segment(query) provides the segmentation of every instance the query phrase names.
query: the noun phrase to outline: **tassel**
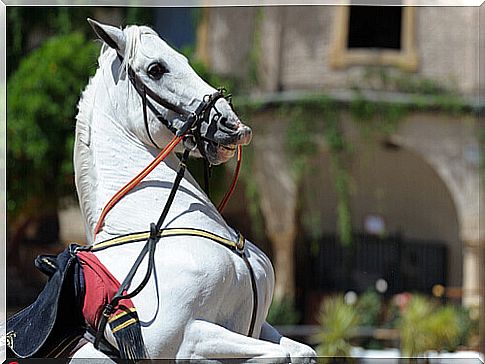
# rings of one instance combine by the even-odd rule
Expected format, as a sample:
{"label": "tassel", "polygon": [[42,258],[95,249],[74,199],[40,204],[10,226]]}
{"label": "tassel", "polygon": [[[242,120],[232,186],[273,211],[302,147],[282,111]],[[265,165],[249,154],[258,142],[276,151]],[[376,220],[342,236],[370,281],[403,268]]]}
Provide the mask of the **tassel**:
{"label": "tassel", "polygon": [[141,326],[136,311],[133,307],[131,310],[125,311],[123,313],[115,315],[109,320],[110,327],[116,340],[118,348],[120,353],[121,359],[126,359],[135,361],[148,358],[147,352],[141,332]]}

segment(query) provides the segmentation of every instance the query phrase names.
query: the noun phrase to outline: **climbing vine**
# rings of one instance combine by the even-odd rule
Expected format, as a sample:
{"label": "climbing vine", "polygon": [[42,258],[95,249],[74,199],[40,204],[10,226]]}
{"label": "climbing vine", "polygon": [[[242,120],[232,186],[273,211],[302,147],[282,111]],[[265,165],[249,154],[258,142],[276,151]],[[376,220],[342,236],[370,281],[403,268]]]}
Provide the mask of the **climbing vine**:
{"label": "climbing vine", "polygon": [[242,169],[241,167],[240,177],[244,185],[245,191],[245,196],[248,203],[248,211],[252,224],[252,232],[256,238],[262,239],[264,235],[264,217],[262,213],[260,204],[261,198],[257,183],[254,177],[253,169],[254,163],[254,153],[253,148],[244,148],[244,161]]}
{"label": "climbing vine", "polygon": [[[254,177],[254,148],[250,147],[243,148],[243,162],[239,177],[242,183],[240,184],[244,187],[246,202],[247,200],[248,211],[252,224],[252,231],[255,237],[262,239],[264,236],[264,217],[262,213],[260,204],[261,198],[257,183]],[[234,103],[236,106],[236,112],[244,123],[250,126],[255,115],[262,110],[264,105],[262,103],[245,100],[240,98],[235,100]]]}
{"label": "climbing vine", "polygon": [[313,157],[320,151],[319,136],[323,136],[330,155],[331,167],[337,199],[337,229],[340,240],[343,245],[350,245],[352,241],[352,229],[350,207],[350,174],[348,165],[352,149],[341,128],[341,120],[337,104],[327,97],[321,96],[303,100],[294,105],[282,107],[280,113],[289,115],[290,121],[287,131],[287,146],[292,157],[295,175],[297,181],[302,177],[304,173],[310,170]]}

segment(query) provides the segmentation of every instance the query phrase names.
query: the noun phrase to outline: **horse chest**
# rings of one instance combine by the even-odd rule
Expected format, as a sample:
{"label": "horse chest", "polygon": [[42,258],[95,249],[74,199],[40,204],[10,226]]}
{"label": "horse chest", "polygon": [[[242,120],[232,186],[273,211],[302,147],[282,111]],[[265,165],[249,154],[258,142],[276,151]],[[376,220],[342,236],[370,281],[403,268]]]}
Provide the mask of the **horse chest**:
{"label": "horse chest", "polygon": [[[215,287],[226,294],[225,301],[236,291],[239,299],[251,299],[252,292],[250,271],[240,255],[214,242],[195,238],[187,238],[183,240],[168,238],[157,246],[156,259],[156,280],[153,276],[149,285],[140,295],[146,295],[153,294],[155,289],[169,297],[173,296],[175,291],[185,291],[190,288],[198,300],[208,300]],[[98,258],[107,268],[119,282],[122,282],[144,243],[135,243],[115,249],[100,251],[95,253]],[[272,289],[272,268],[267,257],[260,251],[252,245],[247,247],[247,254],[258,288],[258,292],[265,294]],[[143,278],[148,264],[145,258],[133,280],[132,287],[136,287],[138,282]]]}

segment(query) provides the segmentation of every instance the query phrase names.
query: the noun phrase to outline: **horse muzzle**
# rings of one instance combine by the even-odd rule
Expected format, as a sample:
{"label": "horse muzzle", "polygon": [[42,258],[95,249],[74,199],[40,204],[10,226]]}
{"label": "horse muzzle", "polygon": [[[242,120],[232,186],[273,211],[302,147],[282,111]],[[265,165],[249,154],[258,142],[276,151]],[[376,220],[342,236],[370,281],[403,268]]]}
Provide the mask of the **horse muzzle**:
{"label": "horse muzzle", "polygon": [[209,162],[214,165],[225,163],[235,155],[238,145],[247,145],[250,143],[252,136],[251,128],[241,123],[237,127],[237,129],[230,133],[227,133],[219,131],[215,134],[213,139],[209,139],[205,138],[205,153]]}

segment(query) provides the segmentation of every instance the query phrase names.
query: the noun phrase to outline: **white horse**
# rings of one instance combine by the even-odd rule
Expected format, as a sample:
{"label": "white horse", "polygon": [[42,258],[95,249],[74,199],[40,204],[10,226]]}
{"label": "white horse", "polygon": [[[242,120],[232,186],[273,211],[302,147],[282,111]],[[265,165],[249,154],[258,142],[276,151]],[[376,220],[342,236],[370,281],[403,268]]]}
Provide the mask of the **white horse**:
{"label": "white horse", "polygon": [[[193,112],[204,96],[217,91],[199,77],[190,66],[186,58],[169,47],[151,28],[131,25],[123,30],[90,20],[98,36],[105,42],[98,60],[99,68],[82,95],[77,118],[74,158],[77,190],[89,242],[95,244],[120,235],[148,230],[150,222],[156,222],[164,205],[175,177],[179,161],[172,152],[146,179],[122,199],[107,215],[101,230],[93,240],[95,226],[104,206],[111,197],[154,158],[174,135],[148,111],[148,131],[145,127],[141,99],[127,76],[128,64],[145,85],[162,98],[188,112]],[[140,318],[145,346],[150,358],[198,359],[225,358],[269,358],[282,361],[307,361],[316,355],[313,349],[282,336],[265,321],[272,298],[274,279],[272,265],[263,252],[250,242],[246,242],[245,249],[254,273],[257,286],[257,314],[252,338],[247,336],[254,302],[249,271],[241,257],[225,247],[204,238],[185,236],[162,238],[157,245],[155,271],[146,287],[132,299]],[[237,234],[226,222],[192,177],[187,173],[181,184],[163,227],[204,229],[233,241],[237,240]],[[216,129],[206,125],[204,151],[211,164],[224,163],[234,156],[235,144],[249,144],[252,131],[238,119],[227,101],[222,97],[214,104],[222,115]],[[121,283],[145,243],[139,242],[96,252],[96,256]],[[162,115],[175,130],[183,125],[179,114],[153,103]],[[87,344],[74,354],[73,358],[108,358],[91,344]],[[147,267],[146,259],[133,279],[133,288],[142,280]],[[108,326],[104,333],[109,342],[117,346]]]}

